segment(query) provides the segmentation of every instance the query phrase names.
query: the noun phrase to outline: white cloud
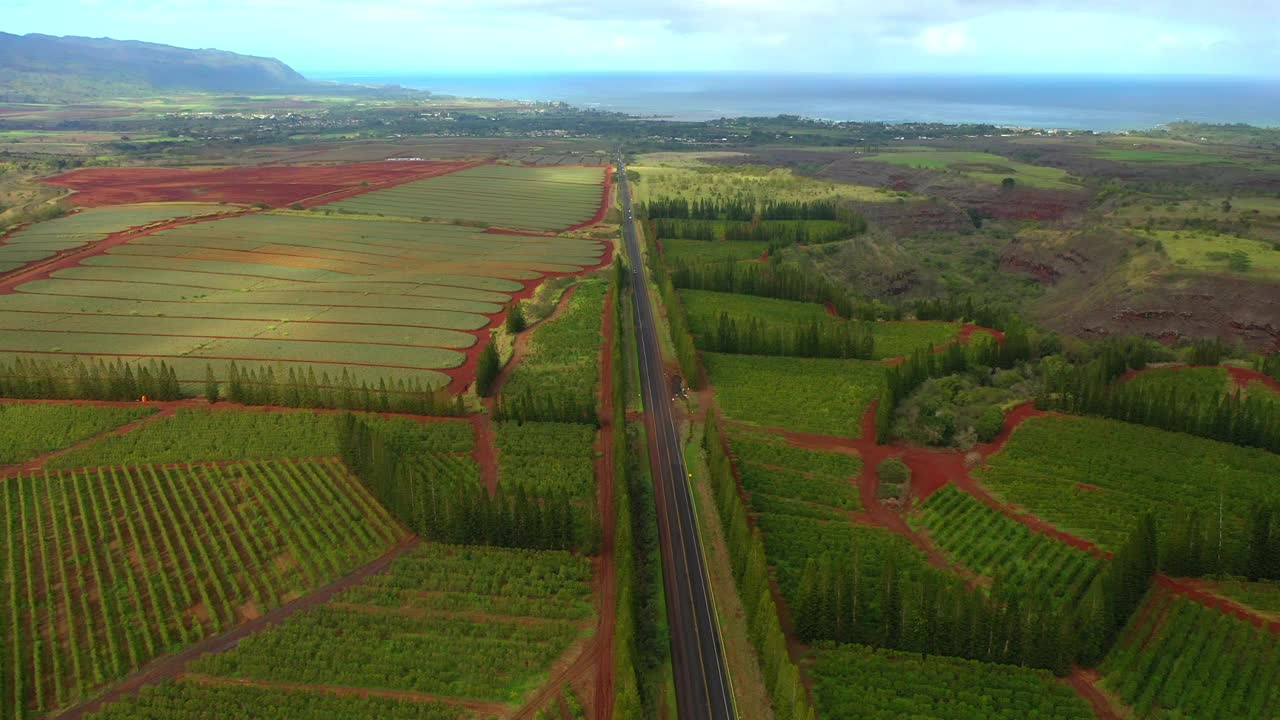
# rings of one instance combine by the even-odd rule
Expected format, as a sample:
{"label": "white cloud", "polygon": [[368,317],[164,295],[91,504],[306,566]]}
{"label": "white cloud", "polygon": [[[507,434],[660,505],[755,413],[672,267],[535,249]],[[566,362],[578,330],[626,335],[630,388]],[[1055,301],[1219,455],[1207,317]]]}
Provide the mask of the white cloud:
{"label": "white cloud", "polygon": [[964,27],[957,25],[938,25],[924,28],[915,38],[915,44],[924,52],[935,55],[953,55],[972,52],[975,48],[975,44]]}

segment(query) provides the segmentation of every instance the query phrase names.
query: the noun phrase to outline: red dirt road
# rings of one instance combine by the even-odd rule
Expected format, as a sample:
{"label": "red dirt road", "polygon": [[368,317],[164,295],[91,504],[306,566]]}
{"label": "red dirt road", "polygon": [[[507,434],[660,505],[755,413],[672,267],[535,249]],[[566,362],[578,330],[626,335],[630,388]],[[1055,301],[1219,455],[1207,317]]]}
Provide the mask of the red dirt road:
{"label": "red dirt road", "polygon": [[1113,701],[1109,695],[1098,685],[1100,677],[1096,671],[1079,668],[1074,668],[1068,679],[1069,685],[1084,699],[1090,704],[1096,717],[1100,720],[1122,720],[1126,715],[1116,709],[1117,701]]}
{"label": "red dirt road", "polygon": [[341,165],[240,167],[208,170],[196,170],[169,168],[89,168],[76,170],[44,179],[45,183],[78,191],[69,198],[74,204],[89,207],[145,202],[172,201],[263,203],[280,206],[311,199],[327,202],[343,198],[339,191],[352,190],[356,194],[455,171],[476,163],[456,162],[414,161],[410,162],[372,162]]}
{"label": "red dirt road", "polygon": [[1192,578],[1173,578],[1163,575],[1157,575],[1155,581],[1158,587],[1165,588],[1203,605],[1213,608],[1260,628],[1264,628],[1275,634],[1280,634],[1280,620],[1275,620],[1260,613],[1255,610],[1232,599],[1213,592],[1204,581]]}

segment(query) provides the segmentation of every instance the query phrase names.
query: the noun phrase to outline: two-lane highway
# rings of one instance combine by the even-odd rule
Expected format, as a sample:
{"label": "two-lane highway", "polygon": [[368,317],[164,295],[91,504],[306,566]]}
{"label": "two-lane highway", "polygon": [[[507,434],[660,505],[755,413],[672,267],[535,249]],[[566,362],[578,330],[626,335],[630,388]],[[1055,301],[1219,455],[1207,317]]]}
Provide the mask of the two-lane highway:
{"label": "two-lane highway", "polygon": [[635,293],[634,314],[637,333],[639,362],[659,525],[659,536],[669,622],[678,711],[680,720],[735,720],[734,707],[704,559],[699,538],[682,447],[672,413],[671,385],[664,370],[656,322],[633,218],[630,194],[623,163],[618,159],[619,185],[624,215],[624,235]]}

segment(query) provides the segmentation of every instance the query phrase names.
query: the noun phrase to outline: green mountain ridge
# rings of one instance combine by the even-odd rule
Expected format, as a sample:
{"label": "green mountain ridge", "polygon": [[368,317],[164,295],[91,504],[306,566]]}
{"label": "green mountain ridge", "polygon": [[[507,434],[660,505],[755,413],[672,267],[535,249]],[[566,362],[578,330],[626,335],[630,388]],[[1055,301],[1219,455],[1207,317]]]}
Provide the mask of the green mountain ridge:
{"label": "green mountain ridge", "polygon": [[189,49],[148,42],[67,36],[59,37],[38,34],[16,35],[0,32],[0,102],[77,102],[112,96],[136,96],[157,92],[190,91],[246,93],[268,93],[318,91],[328,85],[310,81],[280,60],[239,54],[215,49]]}

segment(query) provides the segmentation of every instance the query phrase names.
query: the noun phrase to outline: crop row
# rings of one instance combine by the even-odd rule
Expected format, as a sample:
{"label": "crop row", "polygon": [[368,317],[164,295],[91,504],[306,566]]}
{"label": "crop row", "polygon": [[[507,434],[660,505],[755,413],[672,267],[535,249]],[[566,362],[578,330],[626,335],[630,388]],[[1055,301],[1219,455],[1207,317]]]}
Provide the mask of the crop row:
{"label": "crop row", "polygon": [[717,402],[727,417],[740,421],[764,426],[853,438],[859,437],[861,419],[870,403],[880,396],[884,383],[884,368],[878,363],[844,360],[732,355],[704,352],[703,360],[716,391]]}
{"label": "crop row", "polygon": [[[511,703],[542,682],[549,665],[581,634],[580,623],[565,618],[566,598],[579,605],[590,593],[589,561],[569,554],[424,545],[392,565],[388,573],[339,597],[332,604],[294,616],[282,626],[255,635],[225,654],[205,657],[194,665],[195,672],[254,680],[337,685],[382,690],[400,690]],[[416,602],[437,593],[457,596],[442,608]],[[522,601],[509,607],[490,593]],[[503,614],[512,608],[526,614],[517,617]]]}
{"label": "crop row", "polygon": [[[861,507],[854,480],[861,469],[861,459],[847,455],[796,448],[765,434],[741,431],[730,434],[730,441],[744,489],[751,493],[752,503],[758,511],[769,512],[760,503],[771,504],[773,510],[808,513],[807,504],[842,510],[855,510]],[[771,503],[778,499],[795,503]]]}
{"label": "crop row", "polygon": [[594,428],[588,425],[565,423],[526,423],[504,422],[497,425],[497,442],[500,484],[507,491],[522,489],[534,497],[548,497],[564,493],[580,500],[593,497],[595,484],[593,458]]}
{"label": "crop row", "polygon": [[1117,421],[1091,418],[1035,417],[1019,427],[1003,450],[976,473],[995,492],[1060,527],[1114,550],[1144,512],[1155,511],[1162,528],[1169,528],[1177,507],[1197,510],[1216,519],[1220,511],[1231,520],[1224,526],[1229,539],[1249,509],[1273,496],[1276,477],[1280,477],[1280,457],[1268,452]]}
{"label": "crop row", "polygon": [[143,688],[140,693],[110,705],[89,717],[93,720],[253,720],[267,718],[287,718],[291,720],[333,720],[337,718],[376,718],[380,720],[462,720],[468,715],[460,708],[438,703],[411,702],[379,697],[285,689],[271,689],[232,684],[223,685],[191,680],[182,680]]}
{"label": "crop row", "polygon": [[1167,592],[1156,592],[1149,596],[1101,667],[1105,685],[1133,708],[1138,718],[1193,717],[1208,720],[1259,720],[1276,717],[1280,710],[1280,639],[1269,630],[1256,627],[1227,614]]}
{"label": "crop row", "polygon": [[106,431],[152,414],[154,410],[148,407],[103,407],[71,405],[13,404],[0,404],[0,465],[20,462],[70,445]]}
{"label": "crop row", "polygon": [[1101,562],[1090,553],[1076,549],[1052,537],[1036,532],[953,486],[947,486],[932,495],[912,521],[914,525],[926,529],[932,541],[949,555],[975,572],[993,579],[1005,589],[1051,598],[1056,602],[1072,605],[1079,601],[1101,568]]}
{"label": "crop row", "polygon": [[813,668],[816,684],[814,691],[823,717],[877,720],[1026,720],[1084,720],[1094,717],[1090,709],[1072,690],[1044,671],[956,658],[875,649],[861,645],[835,645],[825,642],[817,651]]}
{"label": "crop row", "polygon": [[15,709],[45,710],[62,706],[161,655],[245,621],[368,560],[394,541],[401,532],[386,512],[337,462],[277,462],[225,466],[108,468],[36,477],[22,476],[0,485],[3,497],[5,589],[0,590],[0,617],[9,628],[13,658],[7,658],[4,687],[11,691]]}

